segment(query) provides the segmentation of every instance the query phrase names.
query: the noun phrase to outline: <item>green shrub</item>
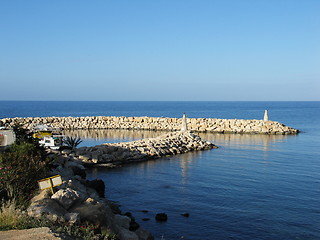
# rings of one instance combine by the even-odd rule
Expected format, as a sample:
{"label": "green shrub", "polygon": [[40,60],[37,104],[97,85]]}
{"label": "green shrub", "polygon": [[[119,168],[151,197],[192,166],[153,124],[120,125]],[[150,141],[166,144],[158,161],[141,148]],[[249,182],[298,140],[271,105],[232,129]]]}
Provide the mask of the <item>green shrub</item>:
{"label": "green shrub", "polygon": [[58,227],[54,226],[50,228],[55,232],[69,235],[75,237],[76,239],[91,240],[118,240],[117,236],[113,233],[112,233],[110,229],[106,228],[102,229],[97,229],[91,224],[89,224],[85,223],[87,224],[77,225],[63,225]]}
{"label": "green shrub", "polygon": [[38,142],[39,141],[32,137],[32,132],[22,127],[23,126],[17,123],[12,127],[15,134],[15,142],[16,144],[20,144],[25,143],[25,142],[34,144],[38,146],[39,146]]}
{"label": "green shrub", "polygon": [[49,224],[48,223],[42,220],[36,219],[29,217],[26,213],[21,211],[17,206],[15,201],[14,199],[6,202],[2,202],[2,206],[0,203],[0,231],[15,229],[25,229],[39,227],[47,226]]}
{"label": "green shrub", "polygon": [[63,143],[69,148],[73,150],[74,149],[79,145],[82,141],[80,137],[71,137],[67,136],[64,140],[63,138]]}
{"label": "green shrub", "polygon": [[33,191],[38,188],[37,181],[47,176],[50,161],[46,158],[46,154],[44,150],[35,145],[31,143],[24,142],[20,142],[20,144],[14,144],[7,149],[3,152],[0,152],[0,189],[5,189],[10,200],[11,199],[16,199],[16,203],[19,205],[23,205],[31,199]]}

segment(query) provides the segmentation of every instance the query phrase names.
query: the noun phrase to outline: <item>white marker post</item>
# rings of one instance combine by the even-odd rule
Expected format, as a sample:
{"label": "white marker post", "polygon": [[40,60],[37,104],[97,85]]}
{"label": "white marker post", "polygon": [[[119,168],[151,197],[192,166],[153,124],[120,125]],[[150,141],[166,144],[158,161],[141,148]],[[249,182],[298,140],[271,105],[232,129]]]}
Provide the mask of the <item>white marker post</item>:
{"label": "white marker post", "polygon": [[188,130],[187,126],[187,122],[186,115],[184,112],[182,120],[181,131],[183,131],[183,132]]}
{"label": "white marker post", "polygon": [[265,110],[264,115],[264,121],[268,121],[269,119],[268,114],[268,110]]}

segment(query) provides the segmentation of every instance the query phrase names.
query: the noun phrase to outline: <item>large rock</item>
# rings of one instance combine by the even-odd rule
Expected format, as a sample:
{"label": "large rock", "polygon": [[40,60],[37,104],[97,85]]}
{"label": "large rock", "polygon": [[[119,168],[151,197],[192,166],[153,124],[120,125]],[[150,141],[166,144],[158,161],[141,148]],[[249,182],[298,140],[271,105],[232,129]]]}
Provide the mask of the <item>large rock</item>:
{"label": "large rock", "polygon": [[154,237],[150,234],[151,233],[141,228],[140,228],[134,232],[138,235],[139,239],[140,240],[154,240]]}
{"label": "large rock", "polygon": [[117,234],[120,239],[121,240],[139,240],[139,238],[137,234],[136,233],[125,228],[120,228],[118,232],[118,234]]}
{"label": "large rock", "polygon": [[129,229],[131,220],[131,218],[127,216],[119,215],[118,214],[114,216],[114,225],[115,223],[116,227],[121,228]]}
{"label": "large rock", "polygon": [[82,201],[88,198],[89,196],[88,192],[86,191],[88,190],[86,186],[85,185],[85,181],[80,178],[81,179],[76,179],[75,176],[72,180],[70,179],[66,184],[66,188],[70,188],[76,191],[79,195]]}
{"label": "large rock", "polygon": [[70,209],[70,212],[78,213],[82,222],[86,221],[91,223],[98,227],[109,225],[111,225],[111,216],[113,216],[111,209],[109,208],[104,204],[100,202],[98,202],[91,198],[88,198],[86,201],[81,204]]}
{"label": "large rock", "polygon": [[32,203],[43,200],[44,199],[50,199],[52,195],[52,193],[50,189],[46,189],[41,191],[31,199],[31,203]]}
{"label": "large rock", "polygon": [[157,221],[164,222],[162,221],[167,221],[168,217],[167,218],[167,214],[163,213],[158,213],[157,215],[156,213],[155,220]]}
{"label": "large rock", "polygon": [[68,209],[74,205],[77,202],[81,201],[80,196],[80,194],[76,191],[70,188],[65,188],[67,189],[61,189],[51,196],[52,197],[50,198],[55,200],[62,206],[66,209]]}
{"label": "large rock", "polygon": [[54,222],[66,222],[65,215],[68,213],[66,209],[61,206],[58,202],[52,199],[50,199],[46,198],[41,200],[34,202],[33,201],[27,210],[28,215],[32,217],[39,218],[45,217],[50,220]]}

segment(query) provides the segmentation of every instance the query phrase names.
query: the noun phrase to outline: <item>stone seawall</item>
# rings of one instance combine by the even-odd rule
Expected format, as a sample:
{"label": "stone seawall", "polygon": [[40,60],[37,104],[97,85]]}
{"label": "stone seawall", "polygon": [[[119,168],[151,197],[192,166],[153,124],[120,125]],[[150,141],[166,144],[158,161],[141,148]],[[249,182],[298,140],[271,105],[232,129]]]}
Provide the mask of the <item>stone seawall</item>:
{"label": "stone seawall", "polygon": [[[20,118],[8,118],[0,119],[0,126],[12,127],[16,123],[21,123],[26,129],[31,129],[36,125],[43,124],[47,124],[54,128],[67,129],[123,129],[148,130],[177,131],[181,129],[182,119],[178,118],[152,117],[124,117],[102,116],[92,116],[90,117],[52,117]],[[255,120],[225,119],[203,118],[186,118],[188,129],[197,132],[228,133],[251,134],[297,134],[299,130],[286,126],[278,122],[273,121]]]}
{"label": "stone seawall", "polygon": [[75,159],[87,164],[99,164],[103,166],[111,167],[117,165],[126,164],[134,162],[160,158],[160,157],[181,154],[193,151],[197,151],[208,150],[214,148],[218,148],[213,144],[203,140],[198,136],[188,131],[178,131],[180,132],[169,133],[153,138],[144,139],[130,142],[114,143],[100,145],[92,147],[82,147],[73,152],[66,150],[62,151],[62,154],[70,155]]}

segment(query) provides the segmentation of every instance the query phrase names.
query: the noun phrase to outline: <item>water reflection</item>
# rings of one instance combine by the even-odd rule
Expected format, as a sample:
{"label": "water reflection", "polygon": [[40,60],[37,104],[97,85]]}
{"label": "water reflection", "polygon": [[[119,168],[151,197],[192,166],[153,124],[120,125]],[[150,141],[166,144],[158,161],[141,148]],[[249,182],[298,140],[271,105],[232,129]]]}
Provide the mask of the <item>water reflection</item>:
{"label": "water reflection", "polygon": [[269,151],[271,146],[272,146],[276,143],[285,141],[289,138],[296,137],[295,135],[269,135],[259,134],[255,135],[245,134],[221,134],[199,133],[199,136],[203,139],[212,142],[218,146],[228,147],[232,146],[233,147],[240,147],[244,149],[258,150]]}
{"label": "water reflection", "polygon": [[[264,150],[268,152],[270,144],[273,144],[277,142],[282,142],[289,138],[296,137],[296,135],[268,135],[232,134],[203,133],[197,133],[203,139],[214,143],[219,146],[241,146],[241,148],[248,148],[253,149],[253,146],[257,150]],[[95,130],[89,129],[87,130],[64,130],[63,134],[67,136],[80,137],[85,140],[87,139],[96,140],[100,142],[101,140],[112,141],[132,141],[145,138],[151,138],[159,136],[166,133],[163,131],[133,130],[127,130],[107,129]]]}
{"label": "water reflection", "polygon": [[[298,136],[294,135],[271,135],[229,134],[203,133],[199,133],[199,136],[203,139],[211,142],[222,148],[237,148],[263,151],[263,159],[267,160],[270,151],[277,151],[277,143],[286,142],[288,138],[294,138]],[[166,133],[163,131],[131,130],[102,129],[104,130],[66,130],[62,133],[67,136],[79,137],[83,139],[81,146],[92,146],[105,143],[124,142],[147,138],[153,138]],[[182,166],[183,176],[187,176],[186,170],[188,165],[193,158],[195,158],[194,154],[199,156],[200,152],[191,154],[184,154],[180,156]]]}
{"label": "water reflection", "polygon": [[158,136],[164,134],[164,132],[158,131],[136,130],[125,130],[109,129],[105,129],[95,130],[90,129],[86,130],[64,130],[61,134],[72,137],[80,137],[83,141],[82,145],[87,146],[96,145],[104,143],[117,142],[123,142],[132,141],[145,138],[153,138]]}
{"label": "water reflection", "polygon": [[182,154],[178,156],[180,161],[181,175],[181,182],[184,186],[185,185],[187,184],[188,176],[188,168],[189,168],[194,164],[193,161],[194,161],[201,156],[202,152],[201,151],[199,152],[192,152],[184,154]]}
{"label": "water reflection", "polygon": [[255,135],[245,134],[221,134],[199,133],[200,137],[213,143],[220,147],[231,149],[229,148],[233,148],[247,150],[254,150],[261,151],[263,161],[268,161],[270,152],[273,151],[280,151],[281,147],[279,147],[279,143],[287,142],[289,138],[294,138],[298,136],[294,135],[269,135],[259,134]]}

